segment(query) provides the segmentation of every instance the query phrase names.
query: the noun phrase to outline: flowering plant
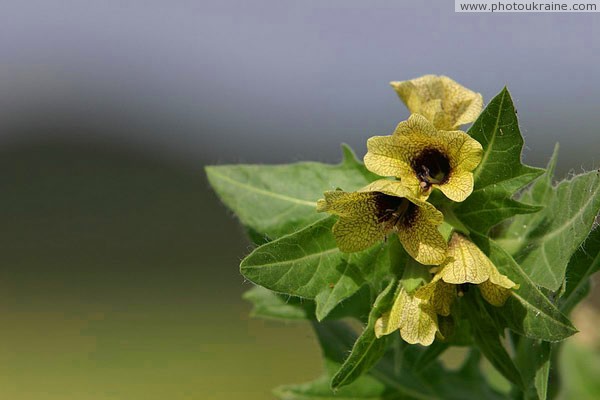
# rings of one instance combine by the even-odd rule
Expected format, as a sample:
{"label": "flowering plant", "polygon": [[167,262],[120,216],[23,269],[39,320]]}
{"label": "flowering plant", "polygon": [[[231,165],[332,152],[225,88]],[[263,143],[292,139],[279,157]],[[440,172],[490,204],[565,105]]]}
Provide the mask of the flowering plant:
{"label": "flowering plant", "polygon": [[[241,274],[257,285],[244,296],[254,304],[254,315],[267,318],[311,320],[325,357],[324,376],[308,384],[282,386],[274,391],[280,399],[340,398],[345,399],[493,399],[512,398],[545,399],[555,391],[559,381],[548,379],[562,341],[577,332],[568,315],[588,291],[590,276],[600,268],[600,230],[593,230],[600,207],[600,172],[593,171],[553,184],[553,174],[558,146],[545,170],[521,164],[523,141],[509,91],[504,89],[483,109],[482,96],[445,77],[428,75],[413,80],[391,83],[412,114],[389,135],[369,138],[363,165],[346,145],[342,162],[336,166],[310,162],[276,166],[250,165],[211,166],[206,169],[210,183],[224,203],[239,217],[257,247],[241,263]],[[508,391],[492,387],[479,366],[482,354],[511,385]],[[464,349],[467,358],[457,371],[445,368],[439,357],[452,346]],[[358,333],[345,321],[350,318],[360,321],[364,329]],[[473,122],[466,133],[459,128]]]}

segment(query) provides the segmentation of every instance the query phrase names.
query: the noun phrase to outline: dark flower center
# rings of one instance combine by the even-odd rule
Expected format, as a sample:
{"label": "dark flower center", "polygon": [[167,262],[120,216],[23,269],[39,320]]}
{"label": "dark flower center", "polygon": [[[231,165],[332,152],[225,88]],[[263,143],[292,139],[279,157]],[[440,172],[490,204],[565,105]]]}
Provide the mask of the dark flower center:
{"label": "dark flower center", "polygon": [[459,297],[461,297],[466,293],[468,292],[470,287],[473,286],[471,283],[464,283],[459,285],[458,284],[458,288],[457,293]]}
{"label": "dark flower center", "polygon": [[385,225],[386,229],[393,229],[395,226],[400,225],[407,227],[412,226],[416,216],[418,207],[407,199],[399,197],[387,195],[376,191],[375,197],[377,212],[377,217],[379,222]]}
{"label": "dark flower center", "polygon": [[422,190],[428,190],[432,184],[442,184],[447,182],[451,170],[450,163],[446,155],[436,149],[425,149],[413,160],[412,167],[421,183]]}

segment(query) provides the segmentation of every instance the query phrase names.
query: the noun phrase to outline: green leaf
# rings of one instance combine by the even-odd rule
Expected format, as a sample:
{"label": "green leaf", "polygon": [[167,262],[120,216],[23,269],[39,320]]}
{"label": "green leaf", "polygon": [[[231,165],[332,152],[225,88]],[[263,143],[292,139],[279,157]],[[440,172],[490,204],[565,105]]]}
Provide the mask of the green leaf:
{"label": "green leaf", "polygon": [[[321,320],[343,300],[357,292],[361,286],[367,284],[374,288],[373,292],[378,293],[384,280],[391,272],[391,264],[390,257],[397,257],[402,251],[396,238],[392,237],[385,243],[378,244],[367,250],[355,253],[342,253],[338,248],[331,232],[336,217],[329,217],[306,227],[300,231],[282,237],[257,248],[242,261],[240,268],[243,275],[254,283],[274,291],[309,299],[315,300],[317,320]],[[394,255],[390,255],[390,247],[394,248]]]}
{"label": "green leaf", "polygon": [[290,296],[283,296],[260,286],[256,286],[243,294],[242,298],[249,301],[254,305],[250,316],[271,319],[303,320],[311,318],[314,313],[315,306],[314,302]]}
{"label": "green leaf", "polygon": [[[415,366],[418,360],[422,358],[427,349],[421,346],[403,344],[399,354],[393,349],[389,349],[384,357],[368,374],[387,385],[399,399],[433,399],[462,400],[498,399],[505,398],[490,388],[480,370],[473,364],[473,360],[467,360],[462,368],[457,371],[446,370],[439,361],[432,362],[421,372],[416,371]],[[341,361],[345,355],[346,350],[353,342],[353,335],[348,333],[348,328],[339,322],[315,325],[321,344],[328,359]],[[396,340],[400,343],[400,337],[396,336]],[[342,389],[348,388],[355,383]]]}
{"label": "green leaf", "polygon": [[354,345],[349,356],[344,362],[339,370],[333,377],[331,382],[331,386],[334,390],[351,383],[366,372],[385,354],[387,347],[387,337],[379,338],[375,337],[375,325],[376,321],[384,312],[388,311],[391,306],[397,282],[394,278],[377,298],[368,319],[368,323],[363,332]]}
{"label": "green leaf", "polygon": [[494,321],[485,308],[481,303],[481,299],[470,292],[463,302],[466,309],[466,313],[471,323],[473,337],[478,347],[496,369],[508,380],[520,388],[524,387],[521,376],[517,368],[501,342],[497,327]]}
{"label": "green leaf", "polygon": [[567,269],[565,291],[559,301],[559,307],[564,313],[569,314],[577,303],[578,303],[588,294],[590,287],[590,279],[591,275],[600,270],[600,229],[596,228],[588,237],[584,243],[573,256],[569,262]]}
{"label": "green leaf", "polygon": [[[256,286],[243,294],[243,298],[254,304],[251,313],[252,317],[271,319],[298,320],[310,320],[315,318],[316,305],[314,301],[293,296],[280,294],[260,286]],[[367,286],[363,286],[360,290],[334,308],[325,319],[332,320],[351,317],[366,321],[371,310],[372,302],[372,298],[371,289]]]}
{"label": "green leaf", "polygon": [[[502,229],[496,240],[513,256],[526,244],[523,238],[527,237],[547,219],[546,213],[537,213],[533,215],[518,215],[513,218],[507,226]],[[520,200],[530,204],[543,207],[547,207],[554,196],[553,178],[558,155],[559,146],[556,143],[553,154],[544,173],[534,181],[532,185],[520,195]]]}
{"label": "green leaf", "polygon": [[516,351],[516,363],[527,388],[525,399],[533,399],[546,400],[548,392],[548,384],[551,360],[552,344],[548,342],[526,338],[522,338],[519,342]]}
{"label": "green leaf", "polygon": [[512,199],[516,191],[540,175],[544,170],[527,166],[521,163],[521,155],[523,142],[513,104],[508,90],[504,88],[487,106],[468,132],[472,137],[482,144],[484,151],[481,163],[474,172],[474,191],[465,201],[456,205],[455,214],[469,229],[485,235],[489,229],[503,220],[517,214],[538,212],[539,207],[527,205]]}
{"label": "green leaf", "polygon": [[544,210],[530,220],[523,218],[519,220],[519,225],[512,225],[506,232],[501,244],[505,247],[515,251],[515,259],[535,283],[553,291],[558,290],[563,283],[567,265],[571,257],[585,240],[592,228],[594,221],[600,210],[600,172],[594,171],[577,176],[570,180],[563,181],[555,188],[547,192],[542,201],[547,202]]}
{"label": "green leaf", "polygon": [[552,342],[560,341],[578,332],[569,320],[537,287],[519,265],[503,248],[493,241],[481,236],[476,235],[471,237],[487,255],[501,273],[520,285],[519,289],[515,290],[503,306],[499,308],[490,306],[488,309],[506,322],[509,328],[518,333],[527,337]]}
{"label": "green leaf", "polygon": [[436,339],[431,345],[426,347],[421,353],[414,363],[414,367],[417,372],[421,372],[423,371],[439,358],[439,356],[445,352],[449,348],[449,344]]}
{"label": "green leaf", "polygon": [[[391,352],[388,352],[383,360],[366,375],[361,376],[359,379],[335,392],[336,394],[340,392],[354,387],[362,379],[366,376],[373,378],[387,387],[387,393],[394,394],[391,398],[406,399],[425,399],[429,400],[438,398],[429,384],[422,378],[409,369],[402,369],[401,373],[395,374],[395,364]],[[323,352],[324,356],[328,361],[342,364],[348,352],[357,339],[353,331],[344,322],[331,321],[313,325]]]}
{"label": "green leaf", "polygon": [[[360,377],[351,384],[334,392],[330,389],[330,374],[326,373],[319,378],[311,382],[301,384],[281,386],[275,389],[273,393],[278,399],[285,400],[385,400],[400,399],[397,393],[389,387],[377,379],[367,375]],[[339,366],[339,364],[328,361],[326,364],[326,369],[331,370]]]}
{"label": "green leaf", "polygon": [[209,182],[220,198],[239,218],[241,222],[261,238],[266,234],[270,240],[295,231],[327,216],[316,212],[316,201],[322,197],[324,191],[339,187],[347,191],[354,191],[366,185],[377,177],[370,173],[356,158],[349,146],[343,146],[344,159],[339,165],[332,165],[314,162],[306,162],[284,165],[237,165],[207,166],[206,171]]}

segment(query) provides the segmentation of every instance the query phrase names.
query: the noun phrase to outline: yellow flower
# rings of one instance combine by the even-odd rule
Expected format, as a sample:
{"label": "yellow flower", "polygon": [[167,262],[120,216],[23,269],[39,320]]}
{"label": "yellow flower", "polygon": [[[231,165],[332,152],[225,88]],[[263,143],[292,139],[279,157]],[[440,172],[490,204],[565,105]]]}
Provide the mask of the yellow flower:
{"label": "yellow flower", "polygon": [[432,122],[437,129],[444,130],[455,130],[461,125],[475,121],[481,112],[483,105],[483,99],[481,95],[462,86],[453,80],[445,76],[426,75],[412,80],[390,83],[411,113],[417,113],[422,115]]}
{"label": "yellow flower", "polygon": [[476,245],[460,234],[454,233],[450,241],[448,251],[448,258],[445,263],[441,265],[430,283],[419,288],[415,294],[416,297],[429,302],[438,314],[447,316],[458,288],[459,296],[468,284],[477,285],[484,299],[494,306],[502,306],[511,294],[511,289],[518,289],[518,285],[499,272],[494,265]]}
{"label": "yellow flower", "polygon": [[438,319],[436,313],[427,301],[418,298],[410,294],[400,285],[393,305],[390,311],[384,314],[376,321],[375,328],[376,337],[380,338],[393,332],[399,329],[402,339],[411,344],[420,344],[426,346],[431,345],[438,330]]}
{"label": "yellow flower", "polygon": [[448,245],[437,228],[443,221],[443,215],[432,205],[416,198],[398,181],[378,180],[357,192],[331,191],[323,193],[325,198],[318,201],[316,210],[340,216],[332,231],[340,250],[347,252],[354,252],[366,249],[387,236],[390,232],[395,232],[406,251],[421,264],[438,265],[444,261]]}
{"label": "yellow flower", "polygon": [[421,198],[426,199],[429,195],[433,187],[439,188],[452,201],[464,201],[473,191],[473,171],[481,161],[483,151],[481,144],[462,131],[438,131],[429,121],[419,114],[412,114],[408,120],[400,123],[393,134],[388,136],[376,136],[369,139],[367,143],[368,151],[364,159],[366,167],[371,171],[382,176],[393,176],[401,179],[402,183]]}

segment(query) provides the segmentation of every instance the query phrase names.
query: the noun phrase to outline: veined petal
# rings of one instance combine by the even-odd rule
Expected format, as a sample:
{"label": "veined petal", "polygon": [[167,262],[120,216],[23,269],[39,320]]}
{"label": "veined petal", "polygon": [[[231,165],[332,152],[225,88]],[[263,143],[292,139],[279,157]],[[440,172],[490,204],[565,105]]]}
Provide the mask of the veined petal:
{"label": "veined petal", "polygon": [[333,227],[332,232],[341,251],[346,252],[354,252],[366,249],[384,238],[386,233],[385,226],[379,222],[379,213],[376,193],[370,192],[354,192],[330,191],[324,193],[325,199],[318,200],[317,207],[318,212],[329,212],[340,217]]}
{"label": "veined petal", "polygon": [[410,164],[411,149],[406,149],[402,143],[398,143],[395,136],[376,136],[368,139],[367,144],[368,151],[364,158],[365,166],[372,172],[381,176],[402,177],[411,175],[412,168]]}
{"label": "veined petal", "polygon": [[[501,306],[511,294],[513,289],[518,289],[519,286],[507,277],[501,274],[494,265],[476,245],[466,238],[458,233],[454,233],[450,241],[448,251],[448,259],[433,278],[432,282],[439,280],[454,285],[459,285],[467,283],[478,285],[481,293],[485,300],[491,304],[497,306]],[[431,289],[424,291],[422,296],[430,295]]]}
{"label": "veined petal", "polygon": [[390,83],[411,113],[420,113],[433,123],[438,129],[451,130],[463,124],[473,122],[481,112],[483,105],[483,99],[481,95],[466,88],[446,76],[426,75],[412,80]]}
{"label": "veined petal", "polygon": [[458,285],[465,283],[479,284],[488,280],[490,276],[490,270],[495,268],[490,260],[481,252],[477,246],[460,234],[454,233],[450,241],[448,249],[448,260],[442,267],[438,273],[440,277],[444,282]]}
{"label": "veined petal", "polygon": [[489,280],[492,284],[508,289],[518,289],[519,285],[515,283],[507,277],[499,272],[493,264],[492,265],[493,268],[490,271],[490,276]]}
{"label": "veined petal", "polygon": [[427,301],[437,314],[444,316],[449,316],[450,314],[451,307],[457,294],[456,291],[456,286],[445,282],[437,276],[432,279],[432,281],[418,289],[415,293],[415,297],[422,299]]}
{"label": "veined petal", "polygon": [[367,143],[368,151],[364,159],[366,167],[374,173],[384,176],[395,176],[420,199],[426,200],[433,187],[439,188],[450,199],[456,201],[464,201],[473,191],[473,177],[471,172],[480,163],[483,151],[481,144],[462,131],[437,131],[432,123],[422,116],[414,113],[407,121],[401,122],[392,136],[378,136],[369,139]]}
{"label": "veined petal", "polygon": [[432,344],[435,338],[435,335],[438,330],[437,317],[436,313],[428,304],[413,296],[406,302],[404,307],[407,316],[404,322],[400,327],[400,334],[403,340],[410,344],[420,344],[424,346],[428,346]]}
{"label": "veined petal", "polygon": [[484,299],[491,304],[498,307],[502,306],[511,294],[512,292],[511,290],[497,285],[493,283],[489,280],[487,280],[479,285],[480,292]]}
{"label": "veined petal", "polygon": [[448,152],[452,153],[450,157],[455,164],[451,165],[456,169],[460,169],[468,171],[472,171],[480,164],[483,154],[483,149],[481,144],[463,131],[444,131],[443,135],[451,139],[446,143],[449,143]]}
{"label": "veined petal", "polygon": [[406,121],[400,122],[397,126],[393,134],[395,136],[425,136],[434,137],[438,135],[438,131],[429,119],[419,113],[412,113]]}
{"label": "veined petal", "polygon": [[372,182],[368,185],[360,190],[360,192],[380,192],[392,196],[402,197],[407,198],[413,202],[418,201],[415,197],[411,190],[405,186],[403,182],[395,180],[381,179],[376,181]]}
{"label": "veined petal", "polygon": [[436,332],[438,331],[437,320],[437,315],[429,305],[424,301],[408,294],[401,285],[397,292],[395,301],[390,311],[386,313],[376,321],[375,328],[375,335],[379,337],[390,334],[396,330],[400,330],[400,334],[403,339],[410,344],[414,344],[418,343],[425,346],[429,345],[434,341]]}
{"label": "veined petal", "polygon": [[460,171],[450,175],[447,182],[443,184],[433,184],[432,186],[437,188],[444,193],[445,196],[452,201],[461,202],[465,200],[473,191],[474,181],[472,172]]}
{"label": "veined petal", "polygon": [[414,209],[412,215],[404,221],[397,229],[397,233],[400,241],[407,252],[418,262],[425,265],[439,265],[446,259],[447,243],[437,228],[443,221],[443,214],[428,203],[422,203]]}
{"label": "veined petal", "polygon": [[375,324],[375,334],[377,338],[387,335],[399,329],[402,322],[406,315],[404,309],[404,305],[408,300],[409,296],[401,285],[400,285],[397,290],[392,308],[378,319]]}

